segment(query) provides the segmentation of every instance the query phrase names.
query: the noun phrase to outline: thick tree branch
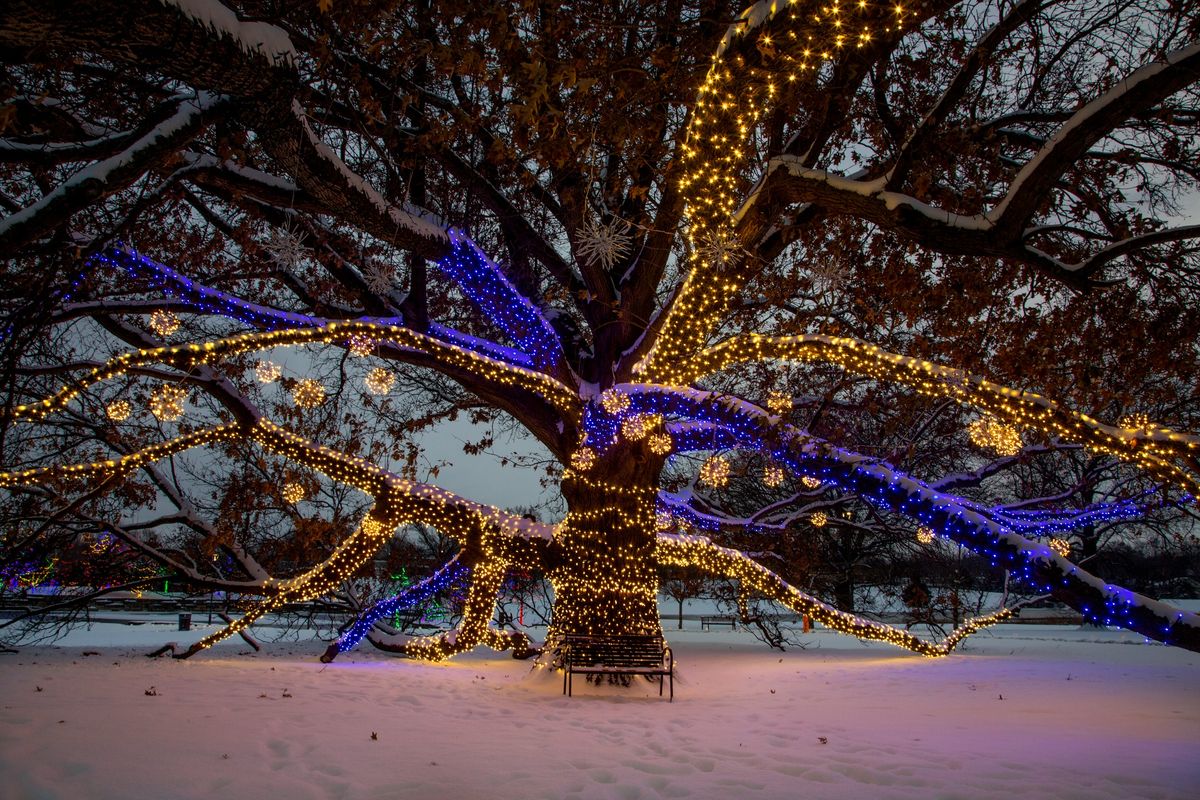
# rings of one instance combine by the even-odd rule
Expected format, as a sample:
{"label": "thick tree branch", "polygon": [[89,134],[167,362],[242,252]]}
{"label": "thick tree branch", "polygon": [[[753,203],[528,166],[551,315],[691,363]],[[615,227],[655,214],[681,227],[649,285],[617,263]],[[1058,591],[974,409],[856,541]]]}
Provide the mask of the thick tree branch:
{"label": "thick tree branch", "polygon": [[195,137],[228,103],[228,98],[201,92],[196,95],[180,99],[174,115],[131,143],[126,150],[82,169],[34,203],[0,221],[0,249],[11,252],[47,234],[67,221],[72,215],[106,196],[126,188],[151,169],[167,160],[183,145]]}
{"label": "thick tree branch", "polygon": [[1142,110],[1149,108],[1200,79],[1200,41],[1167,54],[1160,60],[1137,69],[1113,88],[1080,109],[1058,128],[1047,143],[1021,170],[1013,180],[1006,195],[987,215],[1001,237],[1008,238],[1024,228],[1048,192],[1079,157],[1122,122]]}

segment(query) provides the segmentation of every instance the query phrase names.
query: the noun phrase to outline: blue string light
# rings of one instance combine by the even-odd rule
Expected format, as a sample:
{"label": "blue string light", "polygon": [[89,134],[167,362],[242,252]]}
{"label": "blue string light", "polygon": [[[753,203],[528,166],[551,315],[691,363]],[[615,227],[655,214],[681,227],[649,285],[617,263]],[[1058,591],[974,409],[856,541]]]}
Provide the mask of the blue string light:
{"label": "blue string light", "polygon": [[338,652],[345,652],[357,646],[376,623],[401,611],[418,605],[456,585],[465,583],[470,573],[469,569],[455,560],[444,566],[432,575],[396,595],[380,601],[362,613],[349,628],[338,638]]}

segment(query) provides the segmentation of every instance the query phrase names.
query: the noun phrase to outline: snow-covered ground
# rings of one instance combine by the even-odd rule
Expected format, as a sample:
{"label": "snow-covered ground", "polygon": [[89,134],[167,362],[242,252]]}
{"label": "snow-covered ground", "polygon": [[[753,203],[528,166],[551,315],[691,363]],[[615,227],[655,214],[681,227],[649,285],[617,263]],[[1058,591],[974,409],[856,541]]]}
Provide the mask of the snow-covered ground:
{"label": "snow-covered ground", "polygon": [[236,639],[185,662],[142,657],[150,647],[174,638],[189,643],[207,627],[182,635],[165,622],[134,627],[100,623],[59,643],[0,656],[0,796],[7,798],[269,798],[455,798],[849,798],[1080,799],[1200,797],[1200,654],[1154,645],[1122,632],[1030,625],[1003,626],[969,640],[964,652],[936,661],[817,630],[803,650],[771,651],[744,632],[668,631],[679,664],[674,704],[658,698],[656,686],[640,680],[628,688],[575,683],[575,698],[565,698],[557,674],[483,651],[437,666],[397,659],[363,648],[324,666],[317,661],[320,642],[268,642],[257,655]]}

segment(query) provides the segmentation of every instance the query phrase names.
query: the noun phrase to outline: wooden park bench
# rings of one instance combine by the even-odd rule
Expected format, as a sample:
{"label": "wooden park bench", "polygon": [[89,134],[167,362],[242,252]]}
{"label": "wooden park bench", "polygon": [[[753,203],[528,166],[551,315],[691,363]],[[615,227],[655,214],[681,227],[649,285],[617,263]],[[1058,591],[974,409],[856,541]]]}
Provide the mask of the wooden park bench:
{"label": "wooden park bench", "polygon": [[732,630],[736,630],[737,619],[732,616],[701,616],[701,624],[702,630],[710,630],[712,625],[729,625]]}
{"label": "wooden park bench", "polygon": [[567,634],[563,637],[564,661],[564,693],[572,697],[572,678],[575,673],[594,675],[634,675],[659,676],[660,698],[663,693],[664,676],[669,678],[670,692],[669,701],[673,701],[673,655],[671,649],[659,635],[589,635]]}

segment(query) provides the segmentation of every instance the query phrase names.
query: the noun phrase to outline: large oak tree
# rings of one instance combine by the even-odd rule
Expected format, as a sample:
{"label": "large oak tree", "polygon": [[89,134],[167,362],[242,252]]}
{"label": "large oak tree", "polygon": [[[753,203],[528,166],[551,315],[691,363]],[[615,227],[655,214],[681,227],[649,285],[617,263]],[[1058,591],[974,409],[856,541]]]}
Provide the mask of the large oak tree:
{"label": "large oak tree", "polygon": [[[150,580],[120,569],[143,558],[188,586],[256,594],[263,602],[188,654],[290,602],[336,596],[360,614],[328,656],[360,639],[428,658],[482,645],[528,651],[528,640],[490,625],[496,593],[509,570],[544,571],[555,588],[551,641],[564,632],[657,632],[660,568],[684,566],[715,574],[852,634],[943,655],[971,626],[936,644],[832,607],[790,585],[773,566],[797,521],[851,527],[855,521],[944,536],[1092,618],[1200,649],[1200,619],[1106,582],[1049,547],[1049,539],[1147,517],[1166,532],[1189,534],[1200,475],[1197,402],[1200,227],[1179,221],[1177,203],[1197,186],[1198,25],[1182,2],[1087,0],[757,3],[748,9],[720,1],[448,3],[280,0],[9,0],[0,19],[0,189],[6,391],[3,449],[8,572],[85,548],[133,586]],[[416,432],[456,413],[512,424],[547,451],[567,515],[546,525],[419,481]],[[460,549],[414,588],[371,606],[346,586],[401,524],[434,526]],[[469,585],[461,626],[451,635],[406,640],[374,622],[455,582]]]}

